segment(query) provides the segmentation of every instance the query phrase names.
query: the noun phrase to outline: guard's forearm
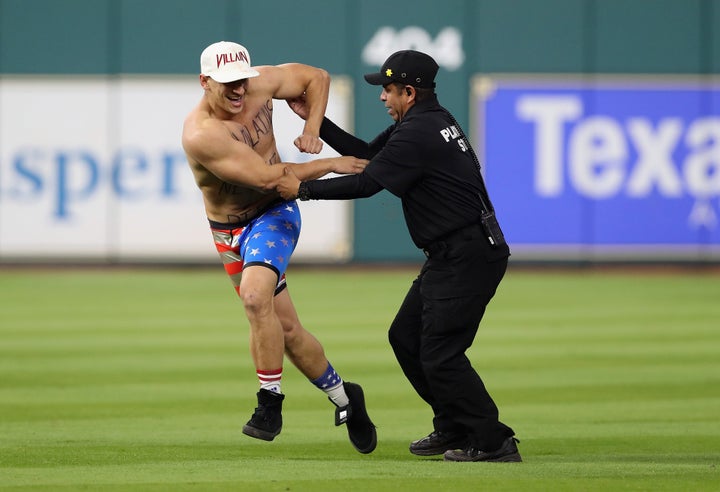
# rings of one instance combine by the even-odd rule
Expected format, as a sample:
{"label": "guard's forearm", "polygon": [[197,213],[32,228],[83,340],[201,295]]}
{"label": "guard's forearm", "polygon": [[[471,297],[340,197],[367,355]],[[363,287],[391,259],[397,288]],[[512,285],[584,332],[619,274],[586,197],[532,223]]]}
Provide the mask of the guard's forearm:
{"label": "guard's forearm", "polygon": [[301,183],[298,193],[298,197],[302,200],[313,199],[318,199],[333,200],[344,199],[365,198],[373,195],[382,190],[381,186],[371,178],[364,173],[354,175],[350,175],[327,179],[306,181]]}
{"label": "guard's forearm", "polygon": [[342,129],[326,117],[325,117],[320,128],[320,137],[335,150],[342,155],[352,155],[360,158],[371,159],[373,155],[367,143]]}

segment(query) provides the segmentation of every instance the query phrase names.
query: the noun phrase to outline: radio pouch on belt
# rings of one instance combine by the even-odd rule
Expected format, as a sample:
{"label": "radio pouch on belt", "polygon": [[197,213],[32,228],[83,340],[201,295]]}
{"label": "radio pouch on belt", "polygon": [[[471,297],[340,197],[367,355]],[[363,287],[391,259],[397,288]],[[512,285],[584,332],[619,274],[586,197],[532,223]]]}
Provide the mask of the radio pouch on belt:
{"label": "radio pouch on belt", "polygon": [[506,244],[504,236],[495,215],[494,209],[493,211],[484,211],[481,215],[480,224],[483,231],[492,248],[496,248]]}

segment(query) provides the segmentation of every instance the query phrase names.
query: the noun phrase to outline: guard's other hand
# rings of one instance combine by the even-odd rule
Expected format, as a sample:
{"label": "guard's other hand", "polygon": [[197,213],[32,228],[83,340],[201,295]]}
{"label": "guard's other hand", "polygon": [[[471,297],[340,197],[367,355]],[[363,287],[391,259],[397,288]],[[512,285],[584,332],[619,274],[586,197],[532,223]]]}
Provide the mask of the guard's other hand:
{"label": "guard's other hand", "polygon": [[286,200],[291,200],[296,198],[300,184],[300,181],[293,172],[290,166],[284,166],[283,175],[279,178],[276,184],[276,191]]}

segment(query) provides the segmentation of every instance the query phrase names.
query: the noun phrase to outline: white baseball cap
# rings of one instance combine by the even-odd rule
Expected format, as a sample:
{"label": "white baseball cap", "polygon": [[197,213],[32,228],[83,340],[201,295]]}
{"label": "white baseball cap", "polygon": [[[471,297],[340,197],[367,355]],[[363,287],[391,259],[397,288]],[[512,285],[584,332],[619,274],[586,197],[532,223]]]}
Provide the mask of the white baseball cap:
{"label": "white baseball cap", "polygon": [[231,42],[221,41],[210,45],[201,53],[201,73],[212,78],[216,81],[222,83],[226,83],[234,81],[258,76],[259,72],[251,68],[250,56],[246,48],[241,45]]}

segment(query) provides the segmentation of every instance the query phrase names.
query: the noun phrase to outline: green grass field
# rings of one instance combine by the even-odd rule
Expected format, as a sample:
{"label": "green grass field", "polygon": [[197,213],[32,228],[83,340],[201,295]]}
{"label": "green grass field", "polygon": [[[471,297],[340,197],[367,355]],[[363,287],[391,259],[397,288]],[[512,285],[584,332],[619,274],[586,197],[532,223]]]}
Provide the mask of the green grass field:
{"label": "green grass field", "polygon": [[386,340],[386,330],[416,270],[290,269],[289,285],[303,323],[323,342],[328,356],[342,377],[363,384],[370,413],[378,427],[378,448],[370,455],[359,455],[348,443],[345,428],[333,426],[333,405],[288,363],[284,372],[284,431],[270,444],[247,437],[239,431],[254,409],[257,382],[247,349],[247,321],[221,267],[206,270],[0,271],[0,490],[187,491],[463,491],[478,490],[609,491],[613,490],[680,491],[720,491],[720,276],[706,272],[526,271],[511,268],[487,314],[470,355],[500,408],[502,419],[516,430],[524,463],[452,463],[410,455],[407,444],[431,431],[431,414],[403,377]]}

